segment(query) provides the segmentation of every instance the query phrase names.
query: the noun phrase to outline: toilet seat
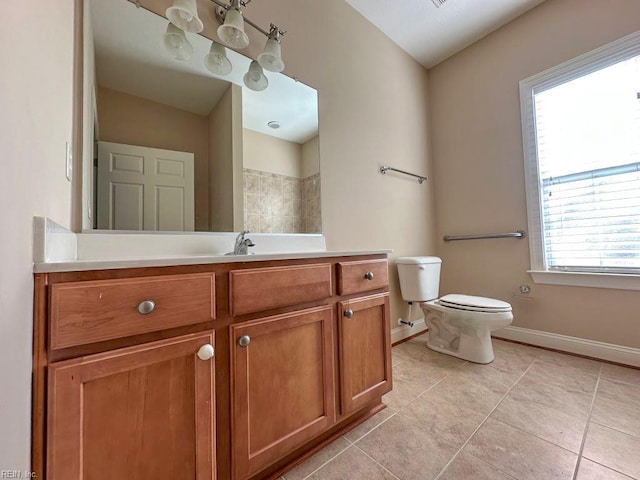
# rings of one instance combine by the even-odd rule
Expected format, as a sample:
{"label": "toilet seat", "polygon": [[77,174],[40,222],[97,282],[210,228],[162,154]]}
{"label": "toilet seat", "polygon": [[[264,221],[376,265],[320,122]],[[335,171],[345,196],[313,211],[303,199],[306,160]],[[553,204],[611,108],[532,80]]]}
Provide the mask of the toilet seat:
{"label": "toilet seat", "polygon": [[511,312],[511,305],[506,302],[490,298],[466,295],[458,294],[447,294],[436,301],[442,306],[460,310],[489,313]]}

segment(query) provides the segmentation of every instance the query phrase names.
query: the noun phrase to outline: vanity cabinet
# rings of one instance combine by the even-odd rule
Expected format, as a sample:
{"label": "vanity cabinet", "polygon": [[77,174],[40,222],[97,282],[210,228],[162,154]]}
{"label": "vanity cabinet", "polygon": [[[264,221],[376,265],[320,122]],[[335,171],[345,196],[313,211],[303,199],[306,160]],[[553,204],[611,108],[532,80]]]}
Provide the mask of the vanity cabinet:
{"label": "vanity cabinet", "polygon": [[50,364],[49,371],[48,411],[48,478],[71,480],[108,480],[118,478],[170,478],[176,480],[211,480],[215,479],[214,394],[214,369],[205,347],[214,345],[214,332],[189,335]]}
{"label": "vanity cabinet", "polygon": [[41,273],[35,274],[34,333],[33,433],[32,466],[38,477],[50,480],[110,480],[116,478],[164,478],[191,480],[245,480],[274,479],[383,408],[382,395],[391,389],[391,367],[387,255],[381,254],[271,260],[222,261],[205,264]]}
{"label": "vanity cabinet", "polygon": [[231,347],[232,409],[232,446],[234,477],[239,480],[248,478],[329,428],[335,421],[333,342],[333,309],[328,305],[236,324],[231,327],[230,336]]}

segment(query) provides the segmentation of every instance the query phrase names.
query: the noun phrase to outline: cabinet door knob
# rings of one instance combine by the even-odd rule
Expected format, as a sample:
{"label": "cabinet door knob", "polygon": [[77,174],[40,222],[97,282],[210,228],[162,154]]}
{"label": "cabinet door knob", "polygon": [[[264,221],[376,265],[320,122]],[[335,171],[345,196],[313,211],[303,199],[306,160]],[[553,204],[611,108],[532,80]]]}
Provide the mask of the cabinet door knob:
{"label": "cabinet door knob", "polygon": [[240,347],[244,347],[248,346],[251,340],[249,336],[248,335],[244,335],[238,339],[238,345],[242,346]]}
{"label": "cabinet door knob", "polygon": [[344,311],[344,316],[348,318],[352,318],[354,313],[353,310],[349,309]]}
{"label": "cabinet door knob", "polygon": [[368,280],[373,280],[374,276],[373,272],[368,272],[364,274],[364,278]]}
{"label": "cabinet door knob", "polygon": [[147,301],[143,301],[138,305],[137,309],[139,313],[143,315],[147,315],[154,311],[156,305],[154,301],[150,300],[145,300]]}
{"label": "cabinet door knob", "polygon": [[201,346],[197,353],[197,356],[202,360],[207,360],[211,359],[214,355],[214,347],[210,344],[206,344],[202,346]]}

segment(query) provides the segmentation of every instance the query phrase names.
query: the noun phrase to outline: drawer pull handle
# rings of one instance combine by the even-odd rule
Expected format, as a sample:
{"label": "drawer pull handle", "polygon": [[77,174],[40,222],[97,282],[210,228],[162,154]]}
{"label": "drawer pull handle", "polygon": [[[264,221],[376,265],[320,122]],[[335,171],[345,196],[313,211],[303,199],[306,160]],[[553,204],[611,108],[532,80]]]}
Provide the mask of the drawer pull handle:
{"label": "drawer pull handle", "polygon": [[154,311],[156,305],[154,301],[150,300],[145,300],[147,301],[143,301],[138,305],[137,309],[139,313],[143,315],[147,315]]}
{"label": "drawer pull handle", "polygon": [[245,347],[249,345],[251,341],[250,337],[248,335],[244,335],[238,339],[238,345],[242,346],[240,347]]}
{"label": "drawer pull handle", "polygon": [[354,313],[353,310],[349,309],[345,311],[344,312],[344,316],[348,318],[352,318]]}
{"label": "drawer pull handle", "polygon": [[364,274],[364,278],[367,280],[373,280],[374,276],[373,272],[368,272]]}
{"label": "drawer pull handle", "polygon": [[201,346],[197,353],[197,356],[202,360],[207,360],[211,359],[214,355],[215,351],[213,346],[209,344],[204,344],[206,345]]}

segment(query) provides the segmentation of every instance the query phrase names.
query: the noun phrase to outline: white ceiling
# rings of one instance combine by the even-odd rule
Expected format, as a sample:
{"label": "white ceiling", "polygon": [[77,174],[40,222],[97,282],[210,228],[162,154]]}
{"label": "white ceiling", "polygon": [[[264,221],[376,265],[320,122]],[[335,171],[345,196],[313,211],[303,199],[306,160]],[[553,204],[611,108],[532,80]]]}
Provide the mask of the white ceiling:
{"label": "white ceiling", "polygon": [[[163,49],[162,40],[168,23],[166,19],[136,6],[127,0],[92,0],[90,5],[94,35],[96,62],[96,71],[99,85],[201,115],[209,114],[231,82],[243,86],[243,78],[249,66],[250,59],[227,48],[227,54],[234,68],[228,76],[218,77],[212,74],[204,67],[203,60],[212,42],[201,35],[187,34],[195,52],[189,61],[176,61]],[[317,91],[284,75],[265,72],[269,82],[268,88],[260,93],[243,87],[243,127],[295,143],[304,143],[318,134]],[[267,123],[274,120],[280,122],[280,128],[275,130],[268,127]]]}
{"label": "white ceiling", "polygon": [[[354,8],[426,68],[432,67],[468,46],[544,1],[545,0],[445,0],[441,7],[436,7],[433,0],[404,0],[400,2],[390,2],[386,0],[345,0]],[[443,1],[434,0],[439,4]]]}

